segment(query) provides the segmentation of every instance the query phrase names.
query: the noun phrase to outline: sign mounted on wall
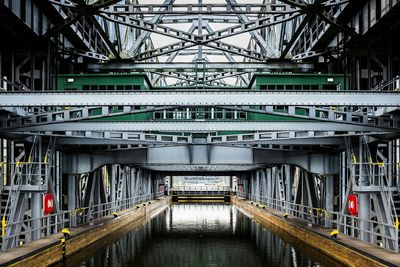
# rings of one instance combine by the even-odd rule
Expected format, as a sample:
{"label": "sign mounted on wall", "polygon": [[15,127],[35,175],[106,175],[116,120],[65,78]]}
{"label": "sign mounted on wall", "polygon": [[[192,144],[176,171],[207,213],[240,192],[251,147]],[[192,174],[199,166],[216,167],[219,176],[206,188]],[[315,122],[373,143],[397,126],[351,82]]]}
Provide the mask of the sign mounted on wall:
{"label": "sign mounted on wall", "polygon": [[52,213],[54,209],[54,201],[53,194],[49,193],[45,193],[43,197],[43,207],[44,215],[48,215]]}
{"label": "sign mounted on wall", "polygon": [[354,216],[358,216],[358,199],[357,195],[353,194],[350,194],[348,198],[348,211],[350,215]]}

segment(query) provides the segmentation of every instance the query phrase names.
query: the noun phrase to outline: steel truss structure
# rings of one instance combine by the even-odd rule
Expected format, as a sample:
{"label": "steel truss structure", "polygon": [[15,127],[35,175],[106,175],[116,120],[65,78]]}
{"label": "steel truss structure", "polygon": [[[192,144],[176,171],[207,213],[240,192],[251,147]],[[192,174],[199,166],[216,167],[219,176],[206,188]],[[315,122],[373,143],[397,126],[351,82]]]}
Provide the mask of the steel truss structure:
{"label": "steel truss structure", "polygon": [[[13,30],[0,21],[0,31],[9,37],[7,44],[0,44],[0,213],[2,224],[1,251],[59,232],[63,227],[76,227],[121,210],[134,207],[164,196],[176,175],[230,175],[229,190],[260,205],[265,205],[314,224],[329,228],[399,253],[400,173],[400,103],[399,54],[393,44],[399,42],[400,30],[396,25],[400,1],[294,0],[263,0],[246,2],[234,0],[184,2],[177,0],[147,2],[139,0],[56,0],[38,1],[0,0],[0,15],[13,22]],[[61,91],[57,79],[59,74],[82,73],[113,74],[122,72],[146,75],[146,90],[106,91]],[[340,90],[268,90],[254,87],[255,76],[276,73],[291,75],[295,73],[341,73],[344,81]],[[349,215],[347,199],[350,194],[358,195],[360,210],[357,216]],[[55,211],[43,215],[43,196],[46,192],[53,194]]]}

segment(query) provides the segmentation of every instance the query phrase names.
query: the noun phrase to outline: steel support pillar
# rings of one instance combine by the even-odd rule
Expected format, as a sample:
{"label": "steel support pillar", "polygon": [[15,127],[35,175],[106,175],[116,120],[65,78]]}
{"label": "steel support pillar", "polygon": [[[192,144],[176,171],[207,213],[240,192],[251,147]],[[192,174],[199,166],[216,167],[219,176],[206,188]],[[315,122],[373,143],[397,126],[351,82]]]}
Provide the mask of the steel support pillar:
{"label": "steel support pillar", "polygon": [[76,216],[74,212],[77,207],[76,198],[77,193],[76,190],[76,176],[72,174],[68,174],[67,181],[68,186],[67,197],[68,195],[67,202],[68,206],[68,210],[71,211],[71,216],[70,221],[71,219],[70,226],[71,227],[77,226],[76,225]]}
{"label": "steel support pillar", "polygon": [[273,196],[273,192],[272,183],[273,185],[272,176],[272,168],[267,168],[265,169],[266,177],[266,195],[268,198],[272,198]]}
{"label": "steel support pillar", "polygon": [[[31,207],[31,215],[32,217],[31,228],[36,230],[32,231],[32,240],[36,240],[41,238],[41,231],[40,229],[42,225],[41,225],[42,209],[43,209],[42,204],[43,202],[42,197],[42,193],[38,192],[32,192],[31,194],[32,198]],[[37,157],[37,161],[39,162],[37,171],[36,175],[32,175],[32,185],[39,185],[41,184],[42,174],[42,144],[41,139],[40,137],[38,142]]]}
{"label": "steel support pillar", "polygon": [[334,207],[333,203],[334,193],[334,175],[327,175],[325,178],[325,210],[328,211],[324,214],[326,215],[325,218],[326,218],[325,223],[325,227],[330,227],[332,226],[332,222],[330,217],[329,215],[332,210],[333,212]]}
{"label": "steel support pillar", "polygon": [[116,202],[115,204],[116,198],[116,177],[117,167],[115,164],[111,164],[111,166],[109,166],[109,173],[112,175],[109,175],[110,179],[110,199],[112,207],[112,211],[115,212],[116,210]]}
{"label": "steel support pillar", "polygon": [[292,202],[292,167],[291,165],[285,165],[284,171],[285,175],[286,185],[286,201],[288,202]]}
{"label": "steel support pillar", "polygon": [[[361,235],[360,239],[369,242],[370,240],[370,234],[365,231],[371,231],[371,224],[366,220],[370,220],[371,204],[371,198],[369,193],[359,193],[359,217],[361,221],[360,224]],[[363,153],[364,153],[363,148],[363,144],[362,137],[360,137],[359,140],[358,155],[359,153],[359,163],[358,161],[359,166],[360,174],[359,172],[360,178],[359,176],[360,187],[369,186],[368,173],[366,169],[365,163],[364,165],[362,159],[364,158]]]}

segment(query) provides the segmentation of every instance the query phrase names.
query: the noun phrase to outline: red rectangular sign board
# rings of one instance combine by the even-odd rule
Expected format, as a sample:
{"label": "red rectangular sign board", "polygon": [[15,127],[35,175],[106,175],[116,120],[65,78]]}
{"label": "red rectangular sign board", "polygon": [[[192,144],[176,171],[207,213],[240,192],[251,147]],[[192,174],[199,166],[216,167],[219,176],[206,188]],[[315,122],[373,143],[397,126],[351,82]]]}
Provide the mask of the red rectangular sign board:
{"label": "red rectangular sign board", "polygon": [[54,209],[54,199],[52,194],[50,193],[45,193],[43,199],[43,207],[44,215],[47,215],[52,213]]}

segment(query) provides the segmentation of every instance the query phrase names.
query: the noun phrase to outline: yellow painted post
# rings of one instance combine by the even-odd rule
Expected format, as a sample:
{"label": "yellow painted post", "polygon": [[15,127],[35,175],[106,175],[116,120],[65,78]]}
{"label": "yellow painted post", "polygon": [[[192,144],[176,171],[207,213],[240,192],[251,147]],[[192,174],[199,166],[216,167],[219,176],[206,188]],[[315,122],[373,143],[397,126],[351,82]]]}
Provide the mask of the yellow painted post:
{"label": "yellow painted post", "polygon": [[5,216],[3,216],[2,221],[2,238],[6,237],[5,236],[5,232],[6,224]]}

